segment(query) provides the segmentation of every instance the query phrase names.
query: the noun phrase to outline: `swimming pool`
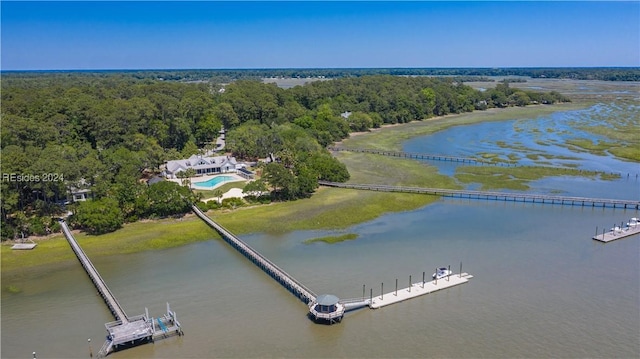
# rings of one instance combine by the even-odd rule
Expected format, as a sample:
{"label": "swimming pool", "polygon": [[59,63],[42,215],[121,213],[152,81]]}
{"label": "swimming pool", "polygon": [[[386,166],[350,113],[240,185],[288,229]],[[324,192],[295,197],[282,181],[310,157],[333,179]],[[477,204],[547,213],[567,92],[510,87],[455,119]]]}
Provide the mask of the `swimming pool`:
{"label": "swimming pool", "polygon": [[212,188],[216,186],[221,183],[228,181],[235,180],[235,178],[231,176],[216,176],[206,181],[200,182],[194,182],[193,185],[201,187],[210,188]]}

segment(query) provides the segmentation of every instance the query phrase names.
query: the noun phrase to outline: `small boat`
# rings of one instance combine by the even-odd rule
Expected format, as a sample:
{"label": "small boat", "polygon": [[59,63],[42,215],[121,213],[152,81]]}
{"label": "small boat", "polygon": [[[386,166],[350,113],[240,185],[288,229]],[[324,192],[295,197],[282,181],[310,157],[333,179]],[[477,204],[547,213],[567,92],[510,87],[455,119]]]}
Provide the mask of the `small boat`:
{"label": "small boat", "polygon": [[440,279],[448,276],[452,274],[452,271],[445,267],[441,267],[437,269],[437,272],[432,275],[432,278],[435,279]]}

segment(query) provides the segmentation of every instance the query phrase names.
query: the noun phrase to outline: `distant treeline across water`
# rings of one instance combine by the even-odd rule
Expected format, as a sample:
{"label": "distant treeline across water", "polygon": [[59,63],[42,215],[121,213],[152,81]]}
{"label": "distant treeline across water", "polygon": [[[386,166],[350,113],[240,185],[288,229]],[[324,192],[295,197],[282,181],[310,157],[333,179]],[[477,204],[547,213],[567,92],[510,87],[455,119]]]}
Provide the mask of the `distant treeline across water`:
{"label": "distant treeline across water", "polygon": [[421,76],[454,76],[460,81],[469,81],[488,80],[488,77],[501,76],[524,76],[534,78],[617,81],[640,81],[640,67],[564,67],[558,68],[536,67],[518,68],[512,68],[296,68],[252,69],[162,69],[140,70],[54,70],[32,71],[2,71],[2,76],[11,76],[17,74],[21,76],[40,76],[44,74],[59,76],[89,75],[100,76],[119,74],[140,79],[148,79],[174,81],[203,81],[226,82],[241,79],[255,79],[276,77],[293,78],[321,77],[328,78],[355,77],[370,75]]}

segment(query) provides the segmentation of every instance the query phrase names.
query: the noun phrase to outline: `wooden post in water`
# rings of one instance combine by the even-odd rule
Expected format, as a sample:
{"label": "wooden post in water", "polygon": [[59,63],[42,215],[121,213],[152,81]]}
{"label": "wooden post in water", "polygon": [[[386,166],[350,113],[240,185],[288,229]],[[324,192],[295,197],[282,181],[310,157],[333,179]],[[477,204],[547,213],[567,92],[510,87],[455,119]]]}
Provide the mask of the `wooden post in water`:
{"label": "wooden post in water", "polygon": [[363,283],[363,295],[362,296],[364,300],[365,297],[365,286]]}
{"label": "wooden post in water", "polygon": [[412,282],[411,284],[412,280],[412,276],[410,275],[409,275],[409,292],[411,292]]}
{"label": "wooden post in water", "polygon": [[422,287],[424,290],[425,278],[425,273],[423,270],[422,283]]}
{"label": "wooden post in water", "polygon": [[384,293],[383,286],[383,281],[381,284],[381,300],[383,300],[383,291]]}
{"label": "wooden post in water", "polygon": [[462,269],[462,262],[460,262],[460,271],[459,276],[461,279]]}
{"label": "wooden post in water", "polygon": [[435,281],[435,285],[437,285],[438,269],[439,268],[436,268],[435,273],[435,279],[434,277]]}
{"label": "wooden post in water", "polygon": [[373,290],[374,289],[370,288],[370,305],[373,304],[372,295]]}
{"label": "wooden post in water", "polygon": [[449,281],[449,278],[451,273],[450,269],[450,265],[448,265],[448,268],[447,281]]}
{"label": "wooden post in water", "polygon": [[398,283],[398,279],[396,277],[395,284],[396,284],[395,287],[395,296],[397,296]]}
{"label": "wooden post in water", "polygon": [[36,353],[34,350],[33,355],[33,359],[36,359]]}
{"label": "wooden post in water", "polygon": [[93,357],[91,342],[91,341],[90,337],[88,340],[90,355],[90,357]]}
{"label": "wooden post in water", "polygon": [[598,226],[596,226],[596,231],[595,235],[597,238],[598,232]]}

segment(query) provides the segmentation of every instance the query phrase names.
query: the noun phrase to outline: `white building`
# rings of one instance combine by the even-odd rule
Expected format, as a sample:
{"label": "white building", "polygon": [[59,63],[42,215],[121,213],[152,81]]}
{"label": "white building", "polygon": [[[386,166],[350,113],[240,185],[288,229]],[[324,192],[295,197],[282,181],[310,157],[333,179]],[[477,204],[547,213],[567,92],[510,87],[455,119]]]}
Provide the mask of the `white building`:
{"label": "white building", "polygon": [[187,159],[168,161],[166,165],[166,175],[170,178],[177,178],[177,174],[190,168],[195,170],[196,175],[209,175],[232,172],[236,172],[238,168],[238,165],[235,158],[227,156],[205,157],[201,155],[194,155]]}

